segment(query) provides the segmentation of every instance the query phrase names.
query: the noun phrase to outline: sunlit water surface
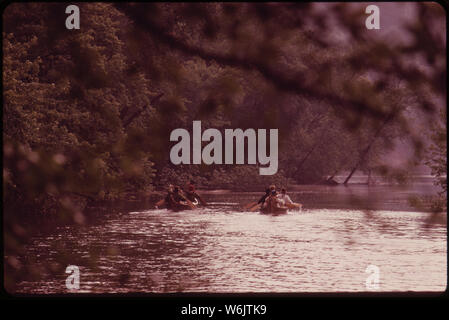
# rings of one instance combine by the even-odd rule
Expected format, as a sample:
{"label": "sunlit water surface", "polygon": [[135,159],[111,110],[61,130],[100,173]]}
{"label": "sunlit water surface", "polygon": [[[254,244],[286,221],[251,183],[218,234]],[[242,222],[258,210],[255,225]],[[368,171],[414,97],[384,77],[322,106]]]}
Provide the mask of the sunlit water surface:
{"label": "sunlit water surface", "polygon": [[[365,284],[369,273],[365,272],[369,264],[379,267],[379,291],[444,291],[446,287],[447,246],[446,241],[446,218],[443,214],[429,223],[429,213],[407,211],[324,209],[306,209],[276,216],[238,210],[238,200],[225,202],[226,195],[207,195],[211,203],[209,208],[175,213],[162,209],[112,214],[103,218],[101,222],[79,227],[60,227],[51,235],[36,236],[26,248],[26,254],[37,262],[56,263],[63,253],[72,264],[80,267],[80,292],[108,293],[127,292],[344,292],[369,291]],[[17,291],[27,293],[69,293],[65,285],[66,274],[61,272],[32,281],[24,281],[18,284]]]}

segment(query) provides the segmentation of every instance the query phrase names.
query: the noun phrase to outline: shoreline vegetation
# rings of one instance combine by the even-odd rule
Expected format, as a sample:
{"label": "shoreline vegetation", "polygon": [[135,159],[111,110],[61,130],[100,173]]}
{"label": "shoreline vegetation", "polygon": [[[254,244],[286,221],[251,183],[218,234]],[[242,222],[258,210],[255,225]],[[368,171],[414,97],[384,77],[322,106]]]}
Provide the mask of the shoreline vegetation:
{"label": "shoreline vegetation", "polygon": [[[91,218],[96,219],[107,213],[124,213],[132,211],[138,211],[156,209],[156,203],[166,196],[166,191],[152,191],[145,193],[123,193],[118,198],[101,200],[97,199],[87,199],[85,196],[75,195],[65,197],[60,208],[53,207],[44,214],[38,215],[32,212],[25,212],[19,217],[24,220],[36,225],[28,229],[29,232],[36,227],[46,229],[47,227],[52,228],[56,225],[63,225],[72,224],[85,225]],[[426,195],[424,196],[416,196],[409,198],[409,206],[419,211],[425,213],[446,213],[440,206],[443,204],[437,203],[438,196]],[[242,193],[241,189],[239,191],[228,189],[198,189],[197,192],[205,196],[219,194],[232,194],[236,192]],[[254,201],[264,192],[255,188],[244,192],[254,194]],[[353,203],[348,202],[345,208],[343,205],[340,210],[355,210]],[[60,213],[65,212],[64,208],[69,208],[74,212],[73,216]],[[373,210],[366,207],[360,206],[359,210]],[[365,184],[354,184],[354,186],[369,186]],[[237,209],[242,210],[244,202]],[[290,193],[296,193],[293,188]],[[345,188],[341,185],[337,187]],[[414,211],[409,209],[405,211]],[[335,185],[330,188],[335,188]]]}
{"label": "shoreline vegetation", "polygon": [[[111,210],[115,212],[121,211],[128,212],[134,210],[148,210],[156,208],[156,203],[165,197],[167,193],[164,189],[160,189],[144,192],[124,192],[111,199],[96,199],[82,195],[72,195],[69,201],[73,203],[77,203],[78,211],[85,212],[91,212],[97,210],[101,212]],[[437,195],[420,195],[409,197],[408,202],[409,206],[414,208],[418,211],[439,213],[445,210],[441,203],[437,201],[439,199]],[[346,185],[336,182],[328,185],[325,180],[321,183],[317,183],[312,185],[295,185],[289,186],[290,193],[301,193],[305,192],[303,188],[329,187],[330,192],[334,191],[339,192],[334,188],[343,188],[360,187],[373,188],[381,184],[353,183]],[[263,194],[263,188],[255,185],[244,190],[240,188],[233,189],[219,188],[198,188],[197,192],[207,197],[209,195],[224,194],[245,193],[254,194],[254,199]],[[407,191],[407,185],[403,185],[396,183],[384,183],[380,186],[397,186],[402,187]],[[353,205],[348,205],[347,208],[340,208],[343,209],[354,210]],[[360,210],[365,210],[366,208],[360,206]],[[244,203],[240,205],[243,207]]]}

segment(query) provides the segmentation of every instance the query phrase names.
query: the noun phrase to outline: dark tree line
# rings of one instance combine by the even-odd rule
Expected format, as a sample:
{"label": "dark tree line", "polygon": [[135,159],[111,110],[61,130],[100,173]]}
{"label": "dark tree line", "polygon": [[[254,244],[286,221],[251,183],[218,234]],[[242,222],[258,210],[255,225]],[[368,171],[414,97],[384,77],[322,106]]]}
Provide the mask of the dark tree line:
{"label": "dark tree line", "polygon": [[[220,187],[220,180],[210,179],[220,172],[236,175],[240,169],[212,166],[175,167],[168,161],[169,133],[177,127],[190,128],[193,120],[202,120],[205,127],[223,128],[280,128],[280,178],[299,183],[313,183],[345,171],[370,170],[381,167],[380,156],[390,150],[397,139],[409,139],[415,146],[418,161],[425,143],[410,125],[411,116],[427,116],[430,121],[445,99],[445,45],[437,24],[443,21],[443,10],[436,4],[416,5],[418,20],[405,28],[414,39],[409,44],[389,43],[381,38],[372,38],[364,26],[363,15],[351,6],[329,5],[328,10],[317,11],[312,4],[226,4],[221,3],[183,4],[158,3],[146,4],[80,4],[84,26],[77,31],[61,28],[65,19],[64,4],[29,4],[11,4],[4,14],[4,141],[8,150],[23,149],[23,158],[38,154],[36,168],[45,168],[42,153],[61,156],[66,177],[53,184],[55,191],[76,192],[91,198],[116,197],[125,190],[139,191],[150,190],[166,181],[162,172],[200,176],[206,187]],[[32,190],[14,169],[16,158],[7,168],[7,186]],[[346,32],[348,40],[340,46],[324,35],[337,27]],[[244,184],[255,179],[249,167],[238,179]],[[329,25],[321,22],[335,16],[341,25]]]}

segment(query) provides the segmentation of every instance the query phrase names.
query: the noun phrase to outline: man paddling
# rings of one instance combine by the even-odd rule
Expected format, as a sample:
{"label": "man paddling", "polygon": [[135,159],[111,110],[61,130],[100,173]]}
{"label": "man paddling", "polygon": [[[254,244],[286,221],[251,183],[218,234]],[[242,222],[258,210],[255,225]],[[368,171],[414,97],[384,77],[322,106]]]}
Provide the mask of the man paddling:
{"label": "man paddling", "polygon": [[282,202],[284,204],[292,204],[293,202],[289,196],[289,195],[286,194],[286,190],[287,189],[283,188],[282,187],[280,195],[279,193],[278,196],[278,197]]}
{"label": "man paddling", "polygon": [[265,202],[267,198],[271,195],[272,191],[275,191],[275,185],[271,185],[265,190],[265,194],[261,197],[257,203],[254,202],[247,205],[244,209],[248,209],[249,207],[249,211],[252,212],[261,208],[267,207]]}
{"label": "man paddling", "polygon": [[265,208],[269,211],[267,212],[274,212],[278,209],[282,208],[283,207],[281,201],[277,196],[277,194],[276,190],[271,190],[270,193],[269,197],[266,200],[266,204]]}
{"label": "man paddling", "polygon": [[291,209],[298,208],[302,207],[302,205],[297,203],[294,203],[289,196],[289,195],[286,194],[286,189],[282,187],[281,192],[277,197],[281,202],[283,206],[286,206]]}
{"label": "man paddling", "polygon": [[166,196],[155,204],[155,208],[157,209],[165,205],[166,208],[169,209],[171,208],[174,202],[173,198],[174,186],[171,184],[169,184],[167,189],[167,193]]}
{"label": "man paddling", "polygon": [[172,207],[175,202],[173,195],[174,195],[174,187],[171,183],[168,187],[167,194],[165,198],[165,204],[167,209],[173,208]]}
{"label": "man paddling", "polygon": [[197,198],[201,204],[201,205],[206,206],[207,204],[197,192],[196,193],[195,182],[192,180],[190,180],[188,184],[186,186],[186,194],[187,198],[191,200],[191,201],[195,201],[195,198]]}
{"label": "man paddling", "polygon": [[270,194],[271,193],[270,189],[267,188],[265,191],[266,192],[265,195],[263,195],[260,199],[257,204],[260,204],[262,207],[264,204],[266,199]]}

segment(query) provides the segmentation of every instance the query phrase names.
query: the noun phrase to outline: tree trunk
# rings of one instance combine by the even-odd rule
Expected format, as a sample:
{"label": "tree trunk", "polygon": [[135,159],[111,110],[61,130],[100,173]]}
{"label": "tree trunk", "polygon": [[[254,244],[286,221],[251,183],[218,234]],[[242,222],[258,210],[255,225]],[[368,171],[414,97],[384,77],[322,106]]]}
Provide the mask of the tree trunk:
{"label": "tree trunk", "polygon": [[393,118],[396,113],[390,113],[384,121],[380,126],[376,132],[368,145],[363,151],[360,156],[359,160],[351,171],[347,178],[345,179],[344,184],[346,186],[348,182],[351,178],[354,173],[360,166],[365,160],[366,157],[372,146],[380,134],[382,130],[389,121]]}
{"label": "tree trunk", "polygon": [[347,184],[351,178],[354,173],[357,169],[359,165],[358,163],[351,171],[347,178],[345,180],[343,184],[346,185],[347,185]]}
{"label": "tree trunk", "polygon": [[295,172],[294,176],[296,177],[299,172],[300,169],[305,162],[315,149],[318,147],[319,143],[318,143],[314,145],[306,155],[300,162]]}
{"label": "tree trunk", "polygon": [[[326,131],[324,130],[321,135],[319,141],[319,142],[314,145],[309,151],[306,155],[299,163],[295,172],[293,176],[296,177],[299,172],[300,169],[305,162],[317,147],[321,145],[320,141],[321,142],[324,135],[325,135]],[[317,117],[316,116],[314,120],[311,121],[315,121]]]}

